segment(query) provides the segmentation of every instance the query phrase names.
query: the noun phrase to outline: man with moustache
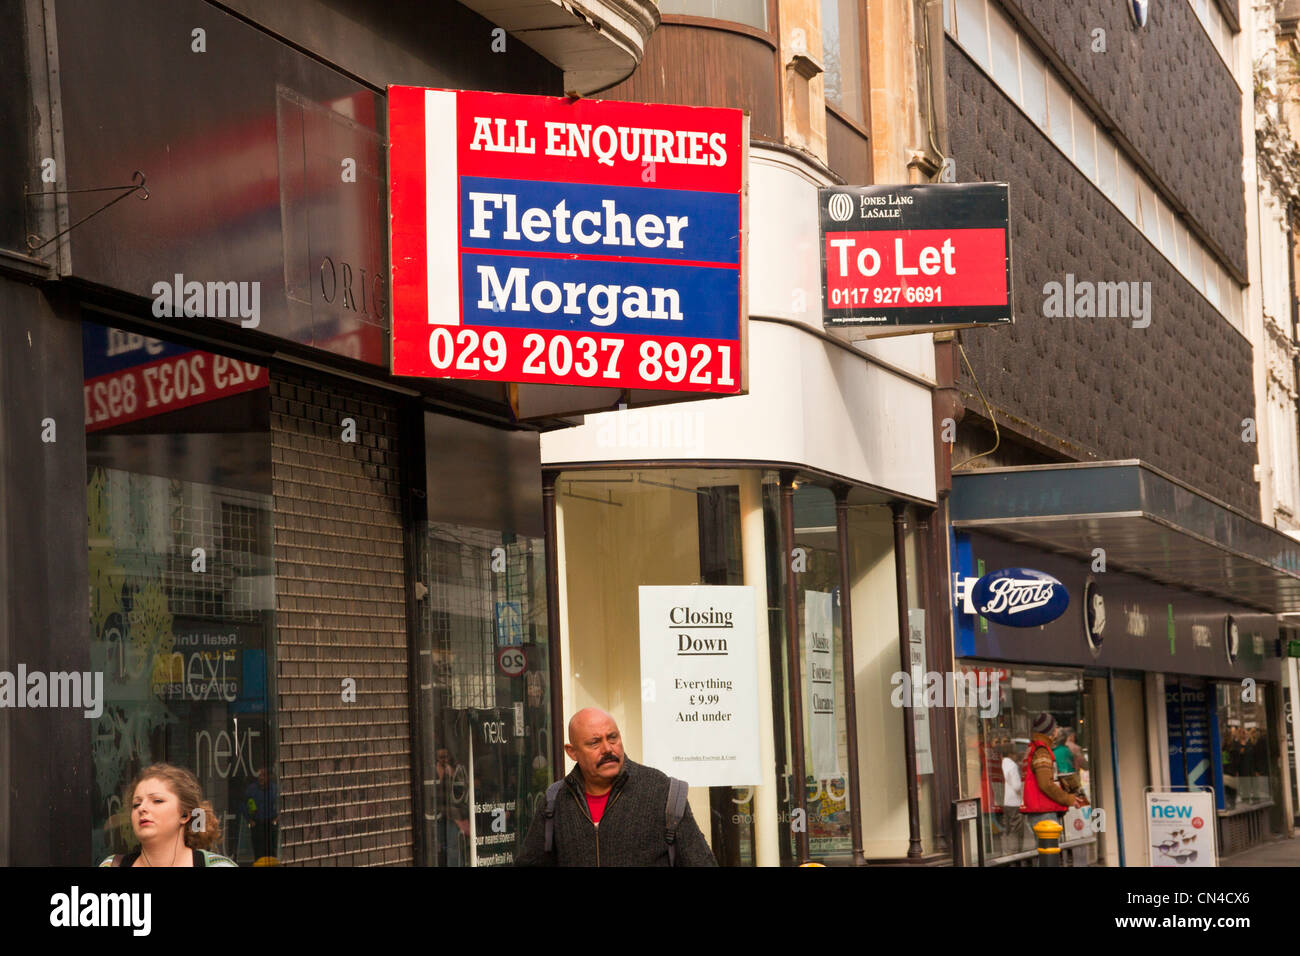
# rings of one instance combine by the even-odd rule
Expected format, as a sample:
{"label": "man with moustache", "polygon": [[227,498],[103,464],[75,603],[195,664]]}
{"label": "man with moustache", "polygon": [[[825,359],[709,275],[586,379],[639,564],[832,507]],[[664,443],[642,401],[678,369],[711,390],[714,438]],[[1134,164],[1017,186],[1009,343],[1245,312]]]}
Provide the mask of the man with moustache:
{"label": "man with moustache", "polygon": [[[577,712],[569,722],[569,741],[564,750],[578,765],[560,782],[549,818],[545,804],[534,817],[516,866],[714,866],[718,865],[687,804],[671,833],[669,823],[673,815],[669,809],[670,778],[661,772],[626,759],[618,726],[610,715],[593,707]],[[548,818],[551,830],[551,846],[547,847]],[[670,855],[670,837],[675,852]]]}

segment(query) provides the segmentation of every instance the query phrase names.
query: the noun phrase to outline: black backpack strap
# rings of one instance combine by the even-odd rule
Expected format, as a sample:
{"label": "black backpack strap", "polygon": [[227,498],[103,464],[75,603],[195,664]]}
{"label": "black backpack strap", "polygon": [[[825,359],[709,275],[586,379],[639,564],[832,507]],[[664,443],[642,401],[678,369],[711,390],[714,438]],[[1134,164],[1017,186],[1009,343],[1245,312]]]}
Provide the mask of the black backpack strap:
{"label": "black backpack strap", "polygon": [[675,866],[676,856],[676,849],[675,842],[678,828],[686,810],[688,786],[686,782],[669,776],[669,786],[665,811],[666,819],[666,839],[668,847],[670,866]]}
{"label": "black backpack strap", "polygon": [[564,781],[560,780],[550,784],[545,792],[545,804],[543,812],[545,817],[545,852],[549,854],[553,851],[554,843],[554,824],[555,806],[558,795],[564,785]]}

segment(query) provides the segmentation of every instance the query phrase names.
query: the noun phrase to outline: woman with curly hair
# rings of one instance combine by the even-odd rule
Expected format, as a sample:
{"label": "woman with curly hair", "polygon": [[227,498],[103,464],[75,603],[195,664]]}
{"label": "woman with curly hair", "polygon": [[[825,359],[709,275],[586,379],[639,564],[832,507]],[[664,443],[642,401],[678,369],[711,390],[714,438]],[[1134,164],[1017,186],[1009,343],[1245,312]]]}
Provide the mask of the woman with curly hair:
{"label": "woman with curly hair", "polygon": [[135,778],[127,792],[133,831],[140,845],[135,851],[106,858],[99,866],[174,867],[233,867],[238,865],[231,859],[206,849],[219,841],[221,834],[218,818],[210,802],[204,801],[197,778],[187,769],[163,763],[148,766]]}

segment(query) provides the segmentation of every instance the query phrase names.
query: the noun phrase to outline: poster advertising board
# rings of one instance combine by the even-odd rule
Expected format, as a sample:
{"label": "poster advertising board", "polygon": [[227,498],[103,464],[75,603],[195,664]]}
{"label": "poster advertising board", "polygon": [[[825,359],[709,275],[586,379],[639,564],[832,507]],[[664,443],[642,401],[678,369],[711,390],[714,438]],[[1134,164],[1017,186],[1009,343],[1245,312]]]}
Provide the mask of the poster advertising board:
{"label": "poster advertising board", "polygon": [[924,689],[926,685],[925,610],[913,608],[908,610],[909,632],[909,647],[915,728],[916,774],[924,775],[933,773],[933,761],[930,749],[929,708],[924,701]]}
{"label": "poster advertising board", "polygon": [[1212,770],[1213,750],[1211,740],[1212,717],[1210,711],[1210,691],[1204,682],[1193,679],[1184,678],[1176,681],[1171,679],[1166,685],[1166,715],[1170,771],[1169,782],[1174,786],[1189,785],[1195,787],[1210,786],[1213,782]]}
{"label": "poster advertising board", "polygon": [[1147,791],[1145,796],[1148,860],[1150,866],[1172,868],[1217,866],[1217,856],[1214,795],[1208,790],[1189,791]]}
{"label": "poster advertising board", "polygon": [[642,755],[635,759],[696,786],[748,786],[760,783],[758,688],[755,623],[757,603],[753,586],[643,586],[639,588],[640,651],[642,686]]}
{"label": "poster advertising board", "polygon": [[1009,191],[1005,183],[825,187],[819,190],[824,325],[829,333],[846,328],[862,334],[899,334],[918,329],[929,331],[1012,323],[1010,237],[1008,226]]}
{"label": "poster advertising board", "polygon": [[726,394],[745,391],[744,202],[748,120],[739,110],[393,86],[389,88],[392,368],[395,375]]}
{"label": "poster advertising board", "polygon": [[833,593],[808,590],[804,592],[805,624],[806,697],[811,745],[812,773],[816,781],[830,781],[840,776],[837,741],[836,694],[834,675]]}

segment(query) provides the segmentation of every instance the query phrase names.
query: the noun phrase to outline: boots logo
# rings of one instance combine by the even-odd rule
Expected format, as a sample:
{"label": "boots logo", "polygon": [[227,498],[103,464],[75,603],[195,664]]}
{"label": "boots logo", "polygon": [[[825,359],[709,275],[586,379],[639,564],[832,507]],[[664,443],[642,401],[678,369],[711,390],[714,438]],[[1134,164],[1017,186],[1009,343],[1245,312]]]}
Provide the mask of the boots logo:
{"label": "boots logo", "polygon": [[1054,620],[1063,614],[1069,602],[1068,594],[1063,584],[1047,573],[1025,568],[1011,568],[989,573],[975,582],[970,591],[976,613],[995,623],[1020,627],[1038,626]]}

